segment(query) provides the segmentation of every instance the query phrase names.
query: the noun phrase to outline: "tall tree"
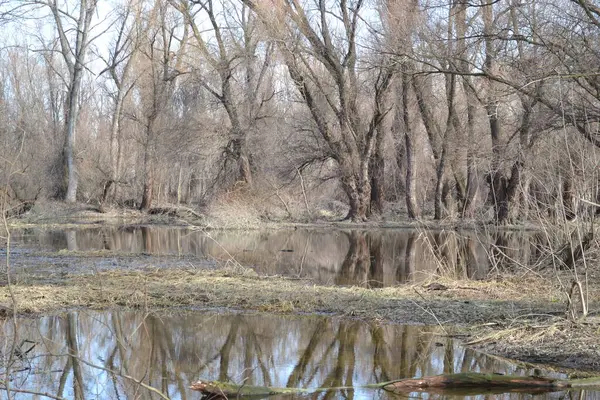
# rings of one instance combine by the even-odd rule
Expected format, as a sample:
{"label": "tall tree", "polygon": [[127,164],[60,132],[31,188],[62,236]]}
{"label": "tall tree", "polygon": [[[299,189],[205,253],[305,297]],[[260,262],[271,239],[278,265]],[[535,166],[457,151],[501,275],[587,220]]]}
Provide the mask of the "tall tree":
{"label": "tall tree", "polygon": [[[347,218],[356,221],[367,220],[371,199],[372,160],[376,153],[378,140],[381,134],[380,126],[388,111],[385,106],[394,71],[389,65],[376,66],[369,77],[360,67],[362,53],[358,51],[360,36],[359,32],[363,32],[365,2],[361,0],[350,1],[341,0],[328,4],[326,0],[318,0],[316,9],[305,7],[297,0],[286,0],[275,2],[275,12],[270,4],[244,0],[246,4],[260,15],[280,44],[281,53],[289,74],[303,101],[309,110],[316,130],[326,141],[331,158],[337,162],[341,186],[348,197],[350,208]],[[370,81],[372,89],[368,92],[360,89]]]}
{"label": "tall tree", "polygon": [[112,86],[108,91],[113,103],[110,128],[109,149],[109,158],[110,162],[108,176],[103,188],[101,202],[107,201],[110,195],[114,198],[118,186],[121,182],[121,163],[122,159],[121,130],[126,97],[130,94],[135,85],[135,80],[131,73],[137,49],[139,45],[139,39],[136,34],[135,23],[141,19],[141,8],[128,3],[124,7],[120,15],[114,40],[108,52],[108,56],[104,60],[106,67],[101,73],[107,73]]}
{"label": "tall tree", "polygon": [[[158,142],[163,132],[167,130],[166,113],[172,101],[177,79],[183,72],[183,59],[186,53],[189,33],[188,26],[184,25],[182,30],[180,21],[170,19],[168,6],[157,0],[152,6],[149,12],[137,26],[138,34],[145,38],[141,41],[139,67],[143,69],[143,77],[138,80],[143,84],[142,88],[141,115],[137,118],[143,128],[143,188],[140,209],[147,210],[151,208],[156,184]],[[176,36],[179,31],[180,37]]]}
{"label": "tall tree", "polygon": [[66,202],[75,202],[77,198],[78,176],[75,156],[76,132],[79,107],[78,98],[80,91],[90,40],[90,33],[92,21],[97,5],[97,0],[79,0],[77,5],[78,14],[71,13],[66,9],[60,6],[56,0],[49,0],[46,4],[51,10],[59,40],[61,53],[68,70],[67,91],[65,110],[65,135],[63,152],[66,182],[64,198]]}
{"label": "tall tree", "polygon": [[[255,15],[247,6],[232,2],[209,0],[202,2],[186,0],[170,0],[171,4],[183,15],[193,34],[195,47],[200,56],[200,63],[208,65],[203,68],[199,65],[194,66],[195,73],[204,88],[216,98],[225,110],[229,124],[229,131],[219,167],[221,171],[216,178],[222,177],[226,182],[226,188],[241,180],[251,187],[253,181],[251,159],[247,140],[249,133],[256,129],[256,122],[263,117],[262,108],[274,94],[265,88],[265,81],[271,62],[274,46],[264,41],[259,31],[259,25]],[[204,31],[198,24],[204,16],[208,21],[209,29]],[[234,171],[229,171],[228,165],[232,162],[235,166]],[[241,75],[241,80],[235,78]],[[214,76],[218,79],[210,79]]]}

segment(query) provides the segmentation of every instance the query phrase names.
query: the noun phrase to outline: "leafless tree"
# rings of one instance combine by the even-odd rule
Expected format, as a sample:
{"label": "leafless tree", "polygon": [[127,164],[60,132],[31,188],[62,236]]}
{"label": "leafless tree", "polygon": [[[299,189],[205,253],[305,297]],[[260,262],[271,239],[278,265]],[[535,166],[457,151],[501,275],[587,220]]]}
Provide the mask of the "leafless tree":
{"label": "leafless tree", "polygon": [[78,15],[70,13],[68,9],[64,9],[56,0],[49,0],[46,4],[51,10],[59,40],[61,53],[68,69],[67,92],[65,108],[65,139],[63,153],[66,178],[66,184],[65,201],[70,202],[75,202],[77,198],[78,178],[75,152],[76,140],[76,129],[79,107],[78,101],[89,45],[91,40],[90,33],[92,26],[92,21],[97,5],[97,0],[80,0],[78,7]]}
{"label": "leafless tree", "polygon": [[111,119],[109,151],[110,161],[108,176],[103,188],[101,202],[107,201],[110,194],[115,198],[117,186],[123,183],[121,177],[122,152],[121,139],[122,122],[126,97],[130,94],[135,85],[135,78],[131,72],[137,49],[139,44],[135,29],[135,20],[140,20],[141,7],[134,8],[132,4],[125,4],[118,26],[114,42],[108,52],[108,56],[104,61],[107,67],[101,72],[108,74],[111,82],[114,86],[113,90],[108,89],[113,103],[113,109]]}
{"label": "leafless tree", "polygon": [[[340,1],[329,4],[324,0],[317,1],[314,10],[296,0],[278,2],[274,4],[260,3],[244,0],[246,4],[258,13],[271,28],[271,34],[281,43],[279,47],[290,75],[303,101],[310,111],[315,128],[327,143],[329,154],[338,164],[341,185],[349,199],[350,209],[347,218],[358,221],[366,220],[371,200],[371,167],[380,137],[380,126],[387,111],[385,101],[390,88],[394,70],[387,66],[378,67],[372,75],[372,92],[368,94],[361,90],[366,78],[365,67],[358,48],[365,4],[362,0],[352,2]],[[369,112],[358,105],[369,101]],[[266,8],[274,6],[275,10]]]}
{"label": "leafless tree", "polygon": [[[138,123],[142,126],[143,164],[143,188],[140,209],[147,210],[151,208],[154,195],[157,161],[158,141],[167,128],[166,113],[172,98],[177,79],[183,72],[182,66],[188,39],[188,30],[187,25],[181,26],[176,19],[172,18],[166,5],[160,2],[156,2],[148,13],[142,16],[136,28],[141,39],[138,67],[143,76],[138,79],[140,86],[140,97],[139,112],[136,118]],[[177,31],[181,36],[177,37]]]}
{"label": "leafless tree", "polygon": [[[230,174],[234,181],[224,186],[230,186],[240,180],[251,186],[253,182],[251,160],[247,139],[250,132],[256,130],[256,122],[264,117],[263,107],[274,94],[265,89],[265,81],[271,62],[274,47],[272,43],[266,43],[261,37],[259,24],[255,16],[248,7],[234,2],[171,0],[171,4],[183,15],[193,34],[194,39],[194,50],[198,52],[200,63],[207,65],[208,73],[199,65],[192,66],[203,88],[216,98],[224,108],[229,122],[229,129],[219,168],[223,170],[226,182]],[[197,23],[206,17],[210,25],[209,31],[205,32]],[[236,167],[233,172],[228,171],[228,165],[232,160]],[[216,76],[216,86],[212,81],[211,76]]]}

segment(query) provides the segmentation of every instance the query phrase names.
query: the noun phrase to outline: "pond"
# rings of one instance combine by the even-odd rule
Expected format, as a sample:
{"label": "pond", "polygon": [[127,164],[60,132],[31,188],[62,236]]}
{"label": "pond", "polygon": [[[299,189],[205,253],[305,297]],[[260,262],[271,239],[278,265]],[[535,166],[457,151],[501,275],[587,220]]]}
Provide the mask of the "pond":
{"label": "pond", "polygon": [[[511,268],[520,263],[531,266],[541,257],[544,237],[532,232],[450,230],[441,231],[406,229],[354,230],[328,230],[302,229],[255,231],[207,231],[177,227],[155,226],[122,226],[87,229],[55,230],[29,229],[14,232],[13,240],[16,254],[13,260],[17,267],[32,268],[42,263],[40,251],[48,251],[47,257],[55,267],[65,260],[65,272],[72,273],[79,269],[77,260],[68,258],[76,252],[103,251],[93,265],[98,269],[117,268],[125,262],[117,257],[142,256],[128,261],[131,266],[151,264],[158,267],[189,265],[208,268],[238,265],[253,268],[257,273],[265,275],[280,275],[311,279],[320,284],[384,287],[440,275],[458,278],[483,279],[490,273]],[[58,258],[52,259],[52,252],[61,251]],[[89,262],[79,268],[89,272]],[[37,259],[25,258],[33,251]]]}
{"label": "pond", "polygon": [[[220,380],[278,387],[300,387],[307,388],[362,385],[402,378],[468,371],[523,375],[540,374],[561,377],[547,372],[526,367],[464,348],[445,336],[439,327],[422,326],[376,325],[353,320],[320,316],[277,316],[265,314],[227,313],[215,311],[180,311],[172,313],[147,314],[141,311],[112,311],[106,312],[80,311],[34,319],[24,318],[18,320],[16,332],[8,319],[4,324],[1,352],[3,356],[2,378],[9,373],[11,387],[18,390],[44,393],[69,399],[158,399],[158,395],[146,387],[155,388],[172,399],[200,399],[200,393],[190,390],[189,386],[199,379]],[[403,397],[372,389],[359,389],[300,396],[278,396],[271,399],[309,398],[322,399],[394,399]],[[539,395],[539,399],[574,398],[600,399],[600,393],[571,391]],[[473,396],[469,398],[532,398],[524,394],[506,394],[491,397]],[[463,398],[412,393],[411,398]],[[16,399],[32,397],[28,394],[17,394]],[[15,351],[11,351],[13,342],[17,344]]]}

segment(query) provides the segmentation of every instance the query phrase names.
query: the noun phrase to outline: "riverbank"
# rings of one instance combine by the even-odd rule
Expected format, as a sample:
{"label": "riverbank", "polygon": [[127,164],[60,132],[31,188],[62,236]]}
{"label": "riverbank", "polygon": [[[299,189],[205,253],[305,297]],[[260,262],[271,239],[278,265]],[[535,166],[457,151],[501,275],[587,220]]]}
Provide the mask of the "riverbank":
{"label": "riverbank", "polygon": [[[274,313],[309,313],[332,314],[382,323],[425,324],[444,326],[449,335],[455,336],[465,343],[484,351],[522,361],[548,364],[558,367],[600,372],[600,317],[591,315],[586,322],[575,324],[564,319],[565,301],[555,279],[538,275],[479,281],[435,280],[436,285],[408,285],[378,289],[317,285],[308,280],[258,276],[252,270],[240,267],[212,270],[200,268],[181,268],[159,269],[151,266],[129,270],[124,266],[119,270],[63,276],[59,281],[45,282],[43,277],[34,277],[30,280],[22,279],[11,287],[0,287],[0,300],[6,316],[12,313],[11,289],[15,299],[17,312],[22,315],[46,314],[68,309],[111,309],[118,308],[151,310],[174,308],[202,309],[213,308],[226,308]],[[600,293],[595,286],[590,292],[592,310],[597,310]]]}
{"label": "riverbank", "polygon": [[537,230],[538,226],[531,222],[521,222],[514,224],[508,224],[497,227],[484,220],[473,220],[451,219],[439,221],[428,218],[412,221],[400,216],[391,219],[375,218],[369,221],[359,223],[343,220],[341,216],[324,213],[317,213],[310,219],[275,218],[241,209],[209,210],[202,212],[184,206],[166,205],[158,206],[148,212],[142,212],[134,208],[102,207],[81,203],[67,203],[55,201],[39,201],[28,212],[18,218],[12,218],[8,221],[11,228],[41,227],[74,228],[127,224],[146,225],[167,225],[194,226],[206,230],[241,229],[251,230],[256,229],[372,229],[430,229],[434,230],[455,229],[500,229],[508,231]]}

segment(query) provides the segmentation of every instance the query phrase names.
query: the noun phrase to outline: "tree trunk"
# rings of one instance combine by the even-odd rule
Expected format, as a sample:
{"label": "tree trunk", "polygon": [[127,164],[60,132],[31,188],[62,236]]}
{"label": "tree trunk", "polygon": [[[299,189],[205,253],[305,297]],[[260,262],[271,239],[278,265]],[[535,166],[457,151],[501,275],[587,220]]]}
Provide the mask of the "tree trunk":
{"label": "tree trunk", "polygon": [[416,177],[417,179],[414,151],[413,139],[409,133],[405,133],[406,159],[406,201],[408,217],[412,219],[416,219],[420,217],[420,210],[416,194]]}
{"label": "tree trunk", "polygon": [[406,70],[406,66],[404,66],[404,70],[402,76],[402,108],[405,145],[406,165],[406,202],[408,217],[412,219],[419,218],[421,213],[419,207],[416,193],[417,189],[416,182],[417,178],[416,163],[414,151],[414,142],[413,133],[411,127],[408,103],[410,83],[409,80],[410,78]]}
{"label": "tree trunk", "polygon": [[443,147],[438,164],[436,170],[436,184],[434,198],[434,219],[439,220],[443,219],[444,215],[444,202],[445,172],[446,146]]}
{"label": "tree trunk", "polygon": [[75,92],[75,88],[69,91],[68,110],[66,130],[64,149],[64,161],[66,176],[66,185],[65,202],[76,202],[78,183],[78,176],[74,157],[75,137],[75,127],[77,116],[77,100]]}
{"label": "tree trunk", "polygon": [[377,151],[372,161],[371,169],[371,191],[369,215],[377,214],[380,215],[383,213],[384,203],[385,168],[385,161],[383,155],[383,146],[379,146]]}
{"label": "tree trunk", "polygon": [[341,178],[342,187],[347,195],[350,207],[348,214],[345,219],[355,222],[363,222],[367,220],[371,194],[370,182],[358,179],[355,174],[349,173],[348,175]]}
{"label": "tree trunk", "polygon": [[[69,72],[68,81],[68,92],[65,104],[66,108],[65,137],[63,151],[63,159],[65,170],[66,185],[65,202],[75,202],[77,197],[78,177],[75,156],[75,147],[76,127],[78,116],[78,99],[87,49],[89,42],[88,37],[91,25],[91,21],[96,7],[96,0],[80,0],[79,5],[79,14],[77,18],[73,15],[63,15],[55,3],[48,3],[55,21],[62,55]],[[63,25],[63,20],[66,16],[76,21],[75,43],[71,44]]]}
{"label": "tree trunk", "polygon": [[114,200],[116,196],[116,187],[120,172],[120,158],[121,154],[120,143],[120,125],[123,106],[123,96],[119,87],[116,97],[116,101],[114,113],[111,122],[110,145],[109,153],[110,157],[110,175],[109,179],[112,184],[111,190],[106,194],[106,198],[104,200]]}
{"label": "tree trunk", "polygon": [[153,142],[154,140],[152,131],[151,122],[148,127],[148,142],[145,149],[144,156],[144,179],[142,199],[140,206],[140,210],[145,211],[149,210],[152,204],[154,187],[154,167],[154,159]]}
{"label": "tree trunk", "polygon": [[[477,101],[477,97],[470,77],[466,75],[462,77],[462,87],[466,98],[467,124],[466,164],[467,174],[465,196],[461,208],[461,214],[462,218],[473,218],[475,202],[478,190],[478,185],[476,173],[474,151],[473,146],[475,142],[475,105]],[[466,73],[470,70],[467,51],[466,35],[467,27],[467,4],[463,2],[457,2],[456,23],[457,39],[457,52],[461,61],[459,63],[461,73]]]}
{"label": "tree trunk", "polygon": [[153,167],[150,160],[145,161],[146,165],[144,172],[144,182],[142,200],[140,204],[140,210],[145,211],[149,210],[151,208],[154,188],[154,174]]}
{"label": "tree trunk", "polygon": [[[498,101],[495,95],[495,83],[489,79],[485,101],[485,108],[488,118],[492,148],[492,157],[490,171],[487,180],[490,192],[489,198],[494,209],[495,223],[505,223],[509,215],[508,180],[504,173],[502,163],[505,153],[505,147],[501,137],[501,128],[498,116]],[[482,0],[482,12],[484,27],[484,38],[485,58],[484,67],[486,71],[491,73],[495,69],[494,50],[492,39],[492,33],[494,20],[492,4],[490,0]]]}
{"label": "tree trunk", "polygon": [[575,194],[573,186],[573,179],[569,176],[563,177],[562,194],[562,201],[565,219],[570,221],[575,219],[576,217],[575,198]]}
{"label": "tree trunk", "polygon": [[253,181],[251,168],[248,156],[242,153],[238,160],[239,168],[240,172],[239,173],[242,180],[244,182],[250,187],[252,187]]}
{"label": "tree trunk", "polygon": [[66,121],[66,128],[64,148],[64,161],[66,176],[66,186],[65,201],[71,203],[76,201],[78,185],[78,176],[76,162],[74,153],[75,151],[76,126],[78,118],[79,105],[78,100],[80,89],[83,66],[79,63],[83,61],[76,60],[73,69],[73,73],[67,98]]}
{"label": "tree trunk", "polygon": [[181,202],[182,198],[182,174],[183,168],[181,164],[179,166],[179,170],[177,182],[176,197],[176,203],[178,206]]}

